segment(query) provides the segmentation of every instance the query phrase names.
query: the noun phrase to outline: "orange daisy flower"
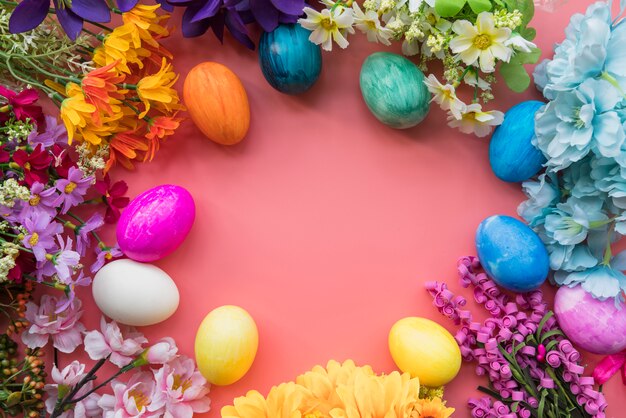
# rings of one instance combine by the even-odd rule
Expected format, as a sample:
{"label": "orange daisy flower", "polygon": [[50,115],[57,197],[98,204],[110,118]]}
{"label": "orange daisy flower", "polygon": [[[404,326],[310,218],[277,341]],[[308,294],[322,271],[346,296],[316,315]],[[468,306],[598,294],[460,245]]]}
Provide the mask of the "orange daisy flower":
{"label": "orange daisy flower", "polygon": [[150,120],[148,124],[148,133],[146,134],[146,138],[149,142],[148,143],[149,148],[144,157],[144,161],[152,161],[156,153],[160,148],[160,140],[164,140],[167,136],[171,136],[180,125],[181,120],[174,117],[160,116]]}
{"label": "orange daisy flower", "polygon": [[119,104],[123,96],[123,91],[120,91],[116,85],[122,83],[125,78],[123,74],[119,73],[116,69],[119,61],[115,61],[105,66],[98,68],[88,73],[82,80],[81,85],[87,102],[92,104],[96,107],[98,111],[111,116],[114,112],[112,105]]}
{"label": "orange daisy flower", "polygon": [[446,407],[445,403],[439,398],[434,398],[432,399],[420,399],[416,405],[417,410],[419,418],[448,418],[454,413],[455,409]]}

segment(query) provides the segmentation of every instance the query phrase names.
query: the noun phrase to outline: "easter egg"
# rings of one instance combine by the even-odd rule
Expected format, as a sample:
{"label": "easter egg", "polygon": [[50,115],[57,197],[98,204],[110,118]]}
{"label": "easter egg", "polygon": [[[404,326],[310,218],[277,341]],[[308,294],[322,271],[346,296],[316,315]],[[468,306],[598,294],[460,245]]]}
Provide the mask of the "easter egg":
{"label": "easter egg", "polygon": [[528,292],[536,289],[543,284],[549,273],[549,257],[545,246],[539,237],[532,229],[522,222],[509,216],[497,215],[485,219],[479,226],[476,233],[475,241],[479,259],[486,272],[498,285],[515,292]]}
{"label": "easter egg", "polygon": [[404,129],[414,127],[425,118],[429,110],[431,97],[424,82],[424,74],[410,61],[401,55],[385,52],[376,52],[368,57],[362,65],[360,76],[360,86],[363,98],[368,107],[375,117],[383,123],[397,129]]}
{"label": "easter egg", "polygon": [[460,370],[461,362],[461,352],[455,339],[447,330],[438,324],[428,319],[415,317],[409,317],[400,320],[394,324],[390,331],[388,341],[391,355],[395,363],[402,372],[407,372],[413,377],[419,378],[420,384],[430,387],[438,387],[446,384],[453,380]]}
{"label": "easter egg", "polygon": [[309,41],[310,32],[297,24],[282,24],[270,33],[266,32],[262,35],[259,45],[259,61],[263,75],[270,85],[280,92],[288,94],[300,94],[310,89],[317,80],[321,72],[322,64],[322,56],[320,47]]}
{"label": "easter egg", "polygon": [[111,262],[100,269],[94,278],[92,286],[92,293],[97,306],[105,315],[120,323],[133,326],[143,326],[152,325],[163,321],[170,317],[176,310],[179,304],[179,292],[174,282],[167,273],[153,265],[141,263],[127,259],[119,259]]}
{"label": "easter egg", "polygon": [[592,353],[605,355],[617,353],[626,349],[626,309],[622,307],[616,307],[614,298],[603,301],[596,299],[580,286],[572,287],[562,286],[556,293],[554,304],[554,310],[560,326],[569,339],[579,347]]}
{"label": "easter egg", "polygon": [[541,169],[546,160],[542,152],[531,143],[535,135],[534,131],[535,123],[534,118],[536,111],[545,104],[538,101],[527,101],[516,105],[506,112],[503,123],[495,129],[489,148],[489,157],[492,170],[499,179],[508,182],[519,182],[527,180],[537,174]]}
{"label": "easter egg", "polygon": [[185,80],[183,92],[184,99],[190,116],[196,126],[211,140],[222,145],[232,145],[241,141],[247,134],[250,123],[250,109],[247,94],[240,80],[232,71],[222,64],[211,62],[206,62],[198,65],[189,72]]}
{"label": "easter egg", "polygon": [[222,306],[210,312],[203,320],[196,334],[195,347],[196,362],[201,373],[210,383],[220,386],[229,385],[241,379],[249,370],[255,358],[258,347],[258,332],[255,322],[248,312],[238,306]]}
{"label": "easter egg", "polygon": [[191,194],[184,188],[173,185],[162,185],[148,190],[139,195],[129,204],[120,217],[117,227],[117,238],[120,249],[128,257],[136,261],[149,262],[161,259],[173,252],[180,246],[190,231],[195,219],[195,205]]}

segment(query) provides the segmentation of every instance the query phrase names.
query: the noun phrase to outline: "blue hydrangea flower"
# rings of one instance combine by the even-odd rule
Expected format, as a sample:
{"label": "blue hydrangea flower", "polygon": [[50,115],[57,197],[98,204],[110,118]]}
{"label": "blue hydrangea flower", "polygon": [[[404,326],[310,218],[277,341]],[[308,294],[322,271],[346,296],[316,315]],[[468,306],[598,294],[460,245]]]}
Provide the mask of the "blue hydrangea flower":
{"label": "blue hydrangea flower", "polygon": [[586,198],[580,199],[571,196],[566,202],[557,204],[556,209],[552,210],[545,218],[545,228],[547,235],[561,245],[574,245],[582,243],[586,238],[590,229],[601,227],[605,225],[608,218],[607,214],[603,210],[603,201],[592,198]]}
{"label": "blue hydrangea flower", "polygon": [[626,208],[626,167],[621,165],[613,159],[605,158],[592,160],[592,167],[591,176],[597,189],[608,194],[612,205],[611,210],[616,213],[621,212]]}
{"label": "blue hydrangea flower", "polygon": [[605,80],[589,79],[584,82],[574,90],[557,93],[556,98],[537,112],[535,129],[536,137],[535,143],[548,159],[547,166],[554,170],[559,170],[567,167],[573,163],[582,159],[592,151],[600,156],[615,157],[621,153],[621,147],[626,137],[620,116],[615,110],[615,106],[623,99],[616,88]]}
{"label": "blue hydrangea flower", "polygon": [[588,157],[578,162],[574,163],[566,170],[564,170],[562,175],[563,187],[567,192],[570,195],[577,198],[592,197],[593,196],[602,198],[604,194],[597,186],[595,181],[591,176],[592,169],[591,164],[595,159],[588,156]]}
{"label": "blue hydrangea flower", "polygon": [[522,186],[524,192],[528,199],[520,204],[518,208],[518,213],[531,227],[542,223],[546,216],[560,199],[560,193],[558,189],[556,175],[553,173],[544,173],[539,176],[537,180],[530,180],[523,183]]}
{"label": "blue hydrangea flower", "polygon": [[574,15],[566,29],[566,39],[560,44],[556,46],[554,58],[538,69],[546,73],[543,77],[538,73],[539,79],[547,79],[543,86],[544,95],[549,99],[554,99],[557,92],[575,88],[587,79],[599,76],[604,70],[607,59],[611,34],[611,13],[610,6],[602,1],[589,6],[584,15],[578,14]]}
{"label": "blue hydrangea flower", "polygon": [[582,271],[568,272],[560,271],[555,273],[554,279],[557,284],[574,287],[580,283],[585,291],[590,293],[596,298],[600,300],[605,300],[611,298],[616,298],[616,303],[623,301],[622,292],[626,291],[626,275],[621,271],[626,270],[626,257],[623,252],[614,257],[608,264],[603,263],[591,268]]}

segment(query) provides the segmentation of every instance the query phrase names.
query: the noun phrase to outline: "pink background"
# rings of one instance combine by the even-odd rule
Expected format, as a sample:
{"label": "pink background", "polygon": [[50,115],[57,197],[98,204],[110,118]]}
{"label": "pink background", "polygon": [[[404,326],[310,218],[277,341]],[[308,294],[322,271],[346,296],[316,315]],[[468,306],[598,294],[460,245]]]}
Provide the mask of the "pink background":
{"label": "pink background", "polygon": [[[195,198],[198,216],[192,232],[180,249],[157,264],[172,276],[181,292],[181,304],[175,315],[160,325],[140,329],[153,339],[168,335],[175,337],[183,353],[192,355],[196,329],[208,311],[225,304],[236,304],[251,312],[260,330],[260,347],[253,367],[241,381],[229,387],[212,387],[213,410],[204,416],[218,418],[221,407],[253,388],[266,394],[271,386],[293,378],[317,364],[351,358],[360,364],[371,364],[379,373],[395,370],[387,346],[387,333],[394,322],[406,316],[421,316],[433,319],[452,330],[452,325],[437,313],[422,286],[426,280],[446,280],[455,291],[459,291],[455,260],[460,256],[475,253],[473,235],[482,218],[495,214],[515,215],[523,196],[518,185],[504,184],[493,175],[488,164],[488,140],[463,135],[447,127],[444,114],[434,106],[425,122],[410,130],[397,131],[380,124],[367,109],[361,97],[358,80],[361,63],[371,53],[385,47],[368,43],[362,35],[352,36],[349,49],[324,53],[323,76],[310,92],[295,98],[275,92],[263,79],[255,54],[228,40],[222,48],[211,34],[198,39],[181,41],[177,36],[166,43],[176,56],[175,64],[182,80],[191,67],[203,61],[217,61],[230,67],[241,79],[249,95],[253,121],[247,138],[240,145],[228,148],[211,143],[188,120],[172,140],[165,144],[153,163],[143,165],[135,172],[116,170],[112,177],[128,181],[131,197],[155,185],[171,183],[186,187]],[[540,34],[536,42],[549,55],[553,44],[563,39],[563,30],[572,13],[583,11],[590,1],[572,0],[553,14],[539,11],[534,24]],[[464,365],[457,379],[446,388],[449,405],[457,408],[456,418],[470,416],[464,403],[481,381],[473,375],[473,365]],[[609,416],[619,417],[626,402],[626,391],[617,376],[605,386],[610,405]],[[523,100],[541,98],[534,89],[523,95],[510,93],[503,84],[497,85],[495,107],[504,110]],[[99,314],[89,294],[84,294],[87,327],[97,327]],[[585,357],[593,366],[598,358]],[[104,234],[113,239],[112,228]]]}

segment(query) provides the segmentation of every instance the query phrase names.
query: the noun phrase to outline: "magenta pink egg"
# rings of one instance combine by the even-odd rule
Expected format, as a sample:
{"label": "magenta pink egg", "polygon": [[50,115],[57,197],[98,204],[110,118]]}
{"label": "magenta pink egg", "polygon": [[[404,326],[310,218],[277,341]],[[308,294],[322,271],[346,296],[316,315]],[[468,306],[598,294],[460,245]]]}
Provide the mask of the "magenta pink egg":
{"label": "magenta pink egg", "polygon": [[184,188],[173,185],[162,185],[148,190],[136,197],[122,213],[117,226],[117,238],[119,246],[126,256],[136,261],[145,262],[150,262],[162,259],[177,249],[185,239],[190,231],[195,218],[195,205],[191,194]]}
{"label": "magenta pink egg", "polygon": [[602,301],[596,299],[578,285],[574,288],[562,287],[557,291],[555,298],[555,313],[561,327],[569,339],[581,348],[596,354],[613,354],[626,349],[626,306],[622,306],[621,309],[617,308],[613,299]]}

